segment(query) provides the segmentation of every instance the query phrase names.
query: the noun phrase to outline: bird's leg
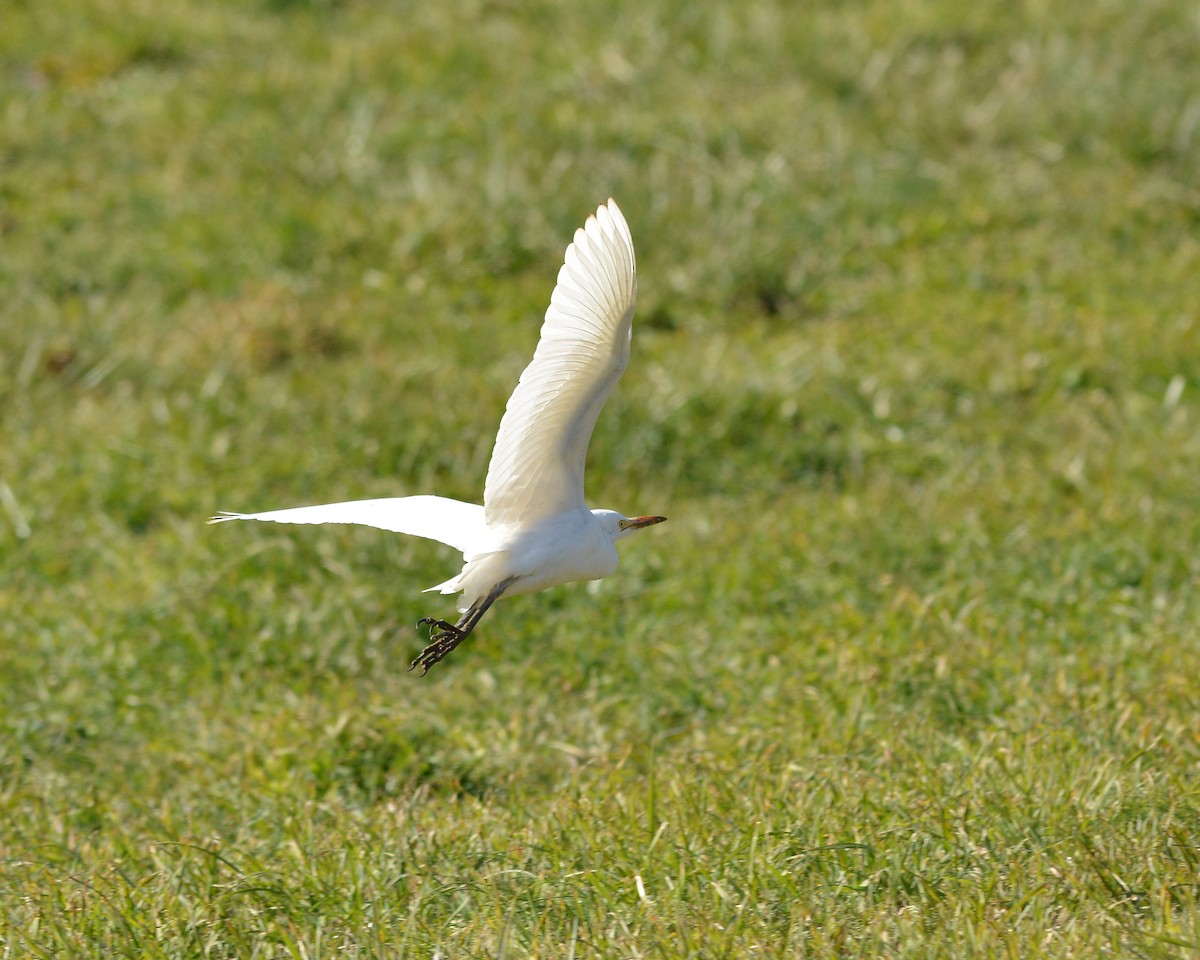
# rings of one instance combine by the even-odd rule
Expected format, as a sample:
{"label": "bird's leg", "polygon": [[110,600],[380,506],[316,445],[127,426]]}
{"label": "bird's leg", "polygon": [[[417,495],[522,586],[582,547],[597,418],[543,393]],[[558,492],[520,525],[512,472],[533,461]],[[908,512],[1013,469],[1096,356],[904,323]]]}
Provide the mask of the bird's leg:
{"label": "bird's leg", "polygon": [[421,666],[423,677],[432,665],[440,661],[461,643],[471,632],[489,608],[516,579],[515,576],[497,584],[486,596],[472,604],[457,624],[431,617],[425,617],[418,621],[418,626],[423,624],[435,629],[431,632],[430,643],[410,665],[409,671]]}

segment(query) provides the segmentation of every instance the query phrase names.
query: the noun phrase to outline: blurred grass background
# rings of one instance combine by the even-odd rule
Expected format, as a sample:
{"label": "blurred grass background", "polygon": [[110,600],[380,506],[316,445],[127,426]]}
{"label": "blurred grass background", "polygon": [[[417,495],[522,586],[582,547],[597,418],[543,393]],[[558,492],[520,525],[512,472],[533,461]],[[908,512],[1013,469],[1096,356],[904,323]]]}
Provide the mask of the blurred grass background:
{"label": "blurred grass background", "polygon": [[[1200,17],[1194,3],[737,2],[469,2],[24,0],[0,13],[0,935],[8,957],[1193,956],[1200,948],[1200,770],[1197,471],[1200,466]],[[564,246],[587,213],[610,194],[623,206],[638,248],[640,293],[633,363],[601,420],[588,462],[591,503],[672,520],[626,547],[616,577],[501,603],[467,645],[420,682],[404,670],[422,643],[411,622],[450,608],[418,591],[457,569],[450,550],[365,529],[205,528],[211,512],[424,492],[477,500],[503,402],[531,353]]]}

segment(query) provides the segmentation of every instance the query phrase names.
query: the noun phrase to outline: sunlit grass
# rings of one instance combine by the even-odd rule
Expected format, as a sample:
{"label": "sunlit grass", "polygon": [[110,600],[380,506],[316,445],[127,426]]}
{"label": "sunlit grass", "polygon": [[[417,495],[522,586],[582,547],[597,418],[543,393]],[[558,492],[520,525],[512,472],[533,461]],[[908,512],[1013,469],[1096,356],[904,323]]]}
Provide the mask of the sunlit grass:
{"label": "sunlit grass", "polygon": [[[634,956],[1186,957],[1200,949],[1200,832],[1197,614],[1200,325],[1200,24],[1188,4],[737,3],[199,2],[120,4],[14,4],[0,33],[0,942],[12,957]],[[672,519],[626,546],[616,577],[499,603],[470,642],[421,681],[407,673],[418,616],[451,612],[422,589],[455,571],[449,550],[368,530],[204,527],[211,512],[423,492],[477,499],[503,402],[531,351],[564,245],[586,213],[611,194],[623,205],[639,252],[640,294],[633,363],[602,418],[588,462],[592,503]]]}

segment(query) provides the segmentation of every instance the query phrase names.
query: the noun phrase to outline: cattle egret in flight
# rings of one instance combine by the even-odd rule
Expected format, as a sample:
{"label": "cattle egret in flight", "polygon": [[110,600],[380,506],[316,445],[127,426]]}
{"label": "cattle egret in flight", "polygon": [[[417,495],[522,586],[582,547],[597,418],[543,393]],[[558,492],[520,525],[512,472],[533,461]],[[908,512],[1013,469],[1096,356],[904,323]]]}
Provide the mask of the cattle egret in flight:
{"label": "cattle egret in flight", "polygon": [[584,503],[584,467],[589,440],[602,408],[629,360],[636,289],[635,257],[628,225],[611,198],[576,232],[558,276],[533,359],[521,375],[501,421],[485,482],[483,506],[432,495],[355,501],[256,513],[223,513],[209,521],[254,520],[301,524],[341,523],[360,524],[439,541],[461,550],[465,564],[458,575],[428,590],[460,595],[458,623],[427,617],[418,622],[431,628],[430,642],[409,668],[422,667],[422,675],[459,645],[499,597],[539,591],[561,583],[604,578],[617,571],[618,559],[615,543],[633,532],[665,520],[660,516],[628,517],[611,510],[589,510]]}

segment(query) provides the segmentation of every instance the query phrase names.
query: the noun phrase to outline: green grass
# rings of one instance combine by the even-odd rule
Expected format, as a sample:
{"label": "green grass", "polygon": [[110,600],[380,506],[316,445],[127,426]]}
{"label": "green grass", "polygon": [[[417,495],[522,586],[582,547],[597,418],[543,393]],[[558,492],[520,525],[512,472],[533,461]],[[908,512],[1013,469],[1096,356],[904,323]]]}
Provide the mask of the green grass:
{"label": "green grass", "polygon": [[[4,957],[1192,957],[1200,950],[1200,238],[1200,20],[1183,0],[1085,4],[901,2],[460,2],[31,0],[6,4],[0,43],[0,949]],[[625,547],[616,577],[500,603],[467,645],[421,680],[404,670],[423,642],[410,624],[451,606],[419,591],[457,569],[450,550],[365,529],[204,526],[211,512],[422,492],[477,499],[502,405],[531,351],[564,245],[585,215],[610,194],[621,202],[637,244],[641,288],[633,364],[601,419],[589,459],[591,503],[672,518]]]}

